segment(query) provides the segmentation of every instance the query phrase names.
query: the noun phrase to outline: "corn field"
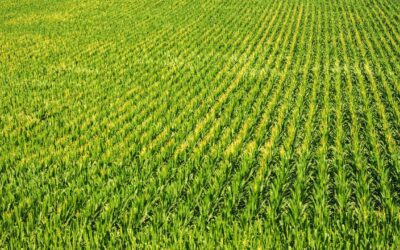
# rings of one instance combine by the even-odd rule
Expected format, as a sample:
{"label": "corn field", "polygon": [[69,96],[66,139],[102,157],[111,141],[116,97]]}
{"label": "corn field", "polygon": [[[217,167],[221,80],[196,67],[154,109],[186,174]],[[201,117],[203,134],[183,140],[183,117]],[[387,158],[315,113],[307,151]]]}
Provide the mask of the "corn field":
{"label": "corn field", "polygon": [[290,0],[286,1],[266,0],[207,0],[113,0],[107,1],[85,0],[22,0],[0,1],[0,249],[7,249],[217,249],[322,249],[400,249],[400,2],[396,0]]}

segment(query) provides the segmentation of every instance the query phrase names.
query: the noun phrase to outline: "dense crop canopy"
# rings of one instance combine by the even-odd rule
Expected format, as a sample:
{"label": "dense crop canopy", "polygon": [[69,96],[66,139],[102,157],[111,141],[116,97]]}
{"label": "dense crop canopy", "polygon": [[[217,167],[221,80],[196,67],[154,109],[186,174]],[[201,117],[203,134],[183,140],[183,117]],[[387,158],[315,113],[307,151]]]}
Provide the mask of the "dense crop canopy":
{"label": "dense crop canopy", "polygon": [[256,0],[207,1],[199,0],[156,1],[142,0],[78,1],[23,0],[19,1],[0,1],[0,248],[143,248],[257,248],[347,248],[398,248],[400,244],[400,2],[396,0],[290,0],[286,1]]}

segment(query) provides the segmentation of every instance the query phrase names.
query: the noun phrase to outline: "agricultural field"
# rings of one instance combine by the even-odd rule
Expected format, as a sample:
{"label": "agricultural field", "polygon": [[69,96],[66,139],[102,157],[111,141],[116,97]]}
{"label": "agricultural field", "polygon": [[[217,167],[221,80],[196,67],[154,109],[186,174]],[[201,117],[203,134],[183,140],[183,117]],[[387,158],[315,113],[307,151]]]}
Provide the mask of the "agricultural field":
{"label": "agricultural field", "polygon": [[266,0],[112,0],[108,1],[90,0],[10,0],[0,2],[0,249],[41,248],[86,249],[193,249],[270,249],[336,248],[341,249],[400,249],[400,0],[290,0],[286,1]]}

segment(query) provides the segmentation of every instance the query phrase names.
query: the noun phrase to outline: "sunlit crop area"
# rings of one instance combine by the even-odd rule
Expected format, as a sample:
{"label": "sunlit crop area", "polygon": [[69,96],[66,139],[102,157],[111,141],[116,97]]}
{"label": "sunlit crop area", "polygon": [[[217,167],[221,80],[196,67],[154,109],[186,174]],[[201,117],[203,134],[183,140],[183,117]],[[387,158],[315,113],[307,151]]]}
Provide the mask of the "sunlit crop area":
{"label": "sunlit crop area", "polygon": [[0,2],[0,248],[91,249],[171,248],[175,249],[255,248],[336,249],[400,248],[400,2],[396,0],[287,0],[208,0],[112,0],[108,1],[88,0],[10,0]]}

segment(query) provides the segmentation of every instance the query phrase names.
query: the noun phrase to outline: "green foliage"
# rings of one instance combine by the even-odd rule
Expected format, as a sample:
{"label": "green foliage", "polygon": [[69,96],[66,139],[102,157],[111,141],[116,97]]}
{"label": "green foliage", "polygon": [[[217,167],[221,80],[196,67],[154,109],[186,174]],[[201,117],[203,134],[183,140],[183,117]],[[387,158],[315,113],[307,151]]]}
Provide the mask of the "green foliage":
{"label": "green foliage", "polygon": [[198,0],[158,1],[135,0],[123,1],[24,1],[0,1],[0,248],[89,248],[202,248],[274,249],[279,248],[398,249],[400,244],[400,46],[399,1],[377,0],[202,1]]}

